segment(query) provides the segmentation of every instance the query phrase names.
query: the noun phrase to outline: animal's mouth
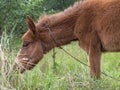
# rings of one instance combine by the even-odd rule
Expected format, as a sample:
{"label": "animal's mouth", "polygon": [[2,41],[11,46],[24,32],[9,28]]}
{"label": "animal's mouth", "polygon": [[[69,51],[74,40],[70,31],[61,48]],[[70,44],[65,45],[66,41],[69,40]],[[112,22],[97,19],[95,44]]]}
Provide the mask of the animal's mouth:
{"label": "animal's mouth", "polygon": [[24,73],[26,70],[30,70],[37,64],[31,63],[32,58],[24,58],[18,59],[18,57],[15,61],[17,64],[20,70],[20,73]]}

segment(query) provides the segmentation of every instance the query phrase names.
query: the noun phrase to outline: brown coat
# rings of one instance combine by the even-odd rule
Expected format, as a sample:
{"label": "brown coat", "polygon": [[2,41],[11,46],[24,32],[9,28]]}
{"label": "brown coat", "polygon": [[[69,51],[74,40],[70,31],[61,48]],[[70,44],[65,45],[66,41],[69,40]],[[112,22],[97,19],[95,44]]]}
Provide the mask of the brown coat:
{"label": "brown coat", "polygon": [[[27,69],[31,69],[38,63],[41,58],[42,60],[43,55],[53,48],[56,47],[67,44],[76,39],[79,41],[79,46],[83,49],[85,50],[89,57],[90,66],[90,70],[91,76],[95,76],[100,77],[101,72],[100,69],[100,61],[102,52],[115,52],[120,51],[120,0],[85,0],[82,2],[76,2],[73,6],[66,9],[62,12],[55,14],[51,15],[47,15],[39,19],[39,20],[36,24],[28,15],[27,17],[28,31],[24,34],[22,38],[23,42],[20,52],[18,55],[17,61],[18,65],[21,69],[22,73],[23,72]],[[55,42],[51,36],[51,33],[55,40]]]}

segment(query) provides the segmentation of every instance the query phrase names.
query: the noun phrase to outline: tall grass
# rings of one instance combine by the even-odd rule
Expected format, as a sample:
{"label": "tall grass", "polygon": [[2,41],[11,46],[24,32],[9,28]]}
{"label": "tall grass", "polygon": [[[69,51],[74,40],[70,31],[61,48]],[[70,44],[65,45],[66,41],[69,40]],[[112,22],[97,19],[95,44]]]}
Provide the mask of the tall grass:
{"label": "tall grass", "polygon": [[[106,76],[102,75],[102,78],[99,80],[92,80],[89,74],[89,68],[83,65],[76,61],[68,55],[63,51],[57,48],[55,49],[56,55],[54,52],[55,56],[55,62],[53,60],[53,53],[52,51],[45,55],[44,56],[44,57],[40,62],[33,70],[29,71],[26,71],[22,76],[19,72],[19,70],[11,70],[11,69],[13,66],[17,53],[19,50],[21,41],[20,38],[16,38],[13,33],[12,33],[8,35],[5,31],[2,36],[1,43],[2,48],[0,52],[1,57],[0,66],[1,66],[0,71],[0,90],[120,90],[120,82]],[[103,54],[102,61],[102,71],[103,71],[109,75],[110,75],[118,79],[120,79],[120,57],[119,53],[106,53],[108,54]],[[82,61],[86,63],[88,63],[86,53],[81,49],[79,47],[77,43],[78,42],[73,42],[70,44],[62,47],[71,53],[74,56]],[[57,68],[54,68],[54,63],[55,63],[55,67]]]}

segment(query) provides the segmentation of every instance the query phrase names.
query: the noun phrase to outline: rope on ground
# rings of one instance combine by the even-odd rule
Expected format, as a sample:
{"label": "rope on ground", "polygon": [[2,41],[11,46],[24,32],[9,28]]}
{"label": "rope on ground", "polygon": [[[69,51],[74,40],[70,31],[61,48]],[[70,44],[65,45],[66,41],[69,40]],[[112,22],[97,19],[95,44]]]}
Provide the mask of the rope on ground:
{"label": "rope on ground", "polygon": [[[84,66],[91,67],[85,63],[81,61],[77,58],[75,57],[67,51],[61,47],[58,47],[61,49],[67,54],[75,60],[80,63],[84,65]],[[109,75],[104,72],[102,72],[103,75],[115,80],[120,82],[120,80],[114,77]]]}

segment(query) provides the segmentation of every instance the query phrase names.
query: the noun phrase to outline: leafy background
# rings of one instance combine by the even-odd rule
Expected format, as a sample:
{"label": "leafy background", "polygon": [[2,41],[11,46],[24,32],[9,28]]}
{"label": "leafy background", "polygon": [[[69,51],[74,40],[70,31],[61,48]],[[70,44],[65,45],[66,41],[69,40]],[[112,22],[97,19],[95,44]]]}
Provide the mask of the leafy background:
{"label": "leafy background", "polygon": [[24,32],[25,32],[26,28],[26,15],[30,15],[34,20],[36,20],[42,15],[46,14],[50,14],[60,11],[74,3],[77,0],[0,0],[0,30],[1,32],[5,30],[6,27],[8,33],[12,31],[11,30],[14,26],[14,34],[20,35],[21,34]]}

